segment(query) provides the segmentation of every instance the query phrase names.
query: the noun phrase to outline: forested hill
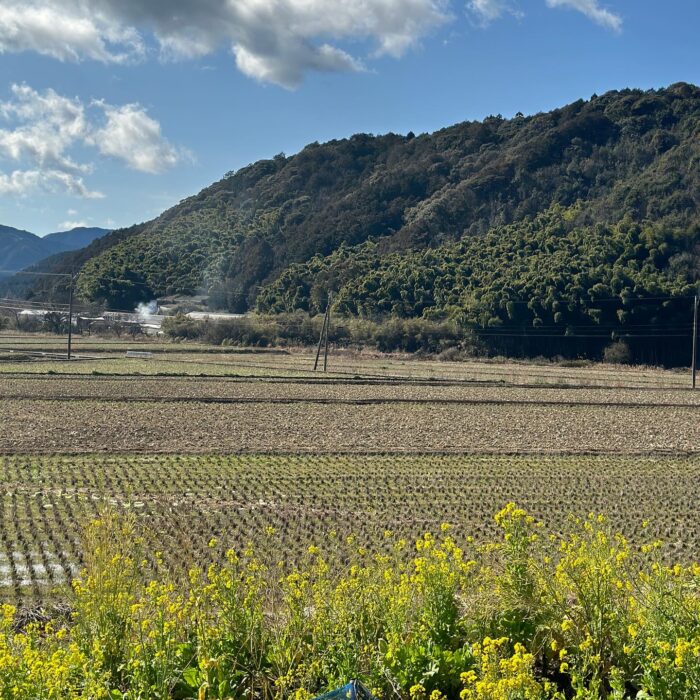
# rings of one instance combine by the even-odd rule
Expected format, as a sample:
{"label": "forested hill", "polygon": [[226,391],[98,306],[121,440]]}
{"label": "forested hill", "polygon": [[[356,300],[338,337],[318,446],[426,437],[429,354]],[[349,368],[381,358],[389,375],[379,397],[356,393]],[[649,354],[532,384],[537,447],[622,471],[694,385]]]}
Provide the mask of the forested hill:
{"label": "forested hill", "polygon": [[[212,305],[239,311],[254,306],[263,285],[260,309],[319,309],[323,294],[312,278],[321,274],[324,289],[335,288],[346,310],[405,314],[456,313],[480,296],[472,267],[465,266],[464,256],[503,256],[505,240],[516,246],[520,232],[540,225],[541,231],[530,240],[531,252],[568,251],[584,267],[588,239],[598,252],[589,260],[599,268],[610,268],[610,274],[577,278],[584,298],[589,284],[606,284],[606,294],[646,294],[633,268],[653,268],[658,289],[684,292],[697,273],[700,190],[700,88],[686,83],[655,91],[621,90],[579,101],[551,112],[505,119],[495,115],[480,122],[465,122],[431,134],[374,136],[360,133],[347,139],[309,145],[294,156],[261,161],[233,173],[149,222],[110,234],[81,251],[53,261],[53,269],[81,267],[80,290],[84,296],[122,309],[154,295],[210,292]],[[423,300],[394,303],[419,285],[436,286],[434,277],[448,268],[461,269],[455,284],[468,276],[470,288],[444,296],[437,289]],[[333,263],[346,259],[352,249],[386,276],[373,291]],[[514,300],[533,292],[537,270],[523,267],[521,275],[510,269],[506,283]],[[505,284],[494,257],[487,277],[492,288]],[[503,315],[490,309],[466,314],[488,324]],[[420,280],[414,284],[406,271],[415,263]],[[562,250],[558,244],[572,235],[575,241]],[[401,268],[395,283],[386,282]],[[426,263],[437,266],[427,275]]]}

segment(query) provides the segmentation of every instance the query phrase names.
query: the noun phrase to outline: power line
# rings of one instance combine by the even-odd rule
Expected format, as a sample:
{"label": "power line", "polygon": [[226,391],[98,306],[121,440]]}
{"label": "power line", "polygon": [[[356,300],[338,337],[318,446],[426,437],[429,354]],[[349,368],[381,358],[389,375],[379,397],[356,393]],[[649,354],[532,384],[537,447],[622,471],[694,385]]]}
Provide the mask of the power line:
{"label": "power line", "polygon": [[[693,323],[675,323],[671,324],[657,323],[620,324],[610,323],[602,324],[547,324],[529,327],[518,332],[511,327],[504,328],[503,333],[510,332],[522,335],[529,333],[533,335],[542,335],[541,331],[550,330],[571,329],[575,331],[586,330],[597,331],[606,329],[628,331],[658,328],[665,331],[677,331],[686,330],[690,331]],[[8,297],[0,298],[0,303],[5,302],[9,305],[0,308],[20,307],[35,308],[43,308],[47,306],[53,306],[56,310],[68,308],[69,304],[43,300],[26,300]],[[102,313],[115,313],[134,314],[134,310],[123,310],[104,308]],[[475,329],[479,332],[502,333],[497,328],[485,329]]]}
{"label": "power line", "polygon": [[123,283],[126,283],[138,286],[142,286],[151,288],[150,284],[146,282],[140,282],[133,280],[124,279],[108,277],[104,276],[99,276],[97,281],[104,280]]}
{"label": "power line", "polygon": [[[500,330],[496,328],[488,329],[470,329],[475,333],[482,336],[497,337],[532,338],[608,338],[614,333],[620,337],[634,338],[651,337],[684,337],[691,333],[692,324],[679,324],[665,325],[661,323],[623,325],[609,324],[591,326],[580,325],[576,326],[569,325],[564,327],[582,330],[590,330],[590,333],[575,332],[571,333],[547,333],[543,331],[562,329],[562,325],[551,325],[532,327],[527,329],[519,330],[507,327]],[[0,308],[14,311],[33,310],[43,310],[42,306],[55,306],[45,310],[66,312],[69,305],[50,302],[5,299],[15,304],[0,304]],[[99,313],[136,314],[135,310],[104,309]],[[647,329],[658,329],[659,333],[647,334],[635,333],[629,331],[641,331]],[[607,330],[611,332],[602,332]]]}
{"label": "power line", "polygon": [[42,309],[31,307],[30,308],[18,306],[0,305],[0,309],[15,311],[29,311],[40,312],[44,311],[54,313],[68,313],[68,308],[53,309],[49,308],[45,309]]}
{"label": "power line", "polygon": [[[70,304],[48,301],[25,300],[14,298],[0,298],[0,303],[7,302],[13,307],[45,309],[48,306],[56,307],[56,309],[67,310]],[[104,308],[100,311],[103,313],[136,314],[135,309],[128,310],[124,309],[120,310],[116,309]],[[86,304],[78,305],[74,304],[74,308],[77,306],[85,311],[90,310],[90,305]]]}
{"label": "power line", "polygon": [[72,277],[73,275],[69,273],[55,273],[34,271],[22,270],[10,270],[0,269],[0,273],[6,274],[21,275],[49,276],[58,277]]}
{"label": "power line", "polygon": [[[60,277],[75,277],[75,275],[68,273],[57,273],[22,270],[8,270],[0,269],[0,273],[6,274],[21,275],[49,276]],[[150,287],[150,284],[145,282],[140,282],[133,280],[100,276],[99,279],[104,280],[131,284]]]}
{"label": "power line", "polygon": [[26,300],[15,298],[6,297],[4,298],[0,298],[0,302],[5,303],[19,305],[23,305],[29,307],[29,308],[50,305],[52,305],[57,307],[62,306],[67,307],[68,304],[49,301],[44,301]]}
{"label": "power line", "polygon": [[[622,323],[616,324],[612,323],[602,324],[568,324],[562,323],[553,325],[521,326],[515,326],[509,325],[503,328],[504,331],[509,331],[516,330],[520,328],[523,332],[535,330],[564,330],[568,329],[581,331],[614,329],[640,330],[651,328],[662,328],[666,330],[676,329],[677,330],[691,328],[692,323],[677,323],[665,324],[661,322],[656,323],[636,324],[630,324]],[[493,331],[498,330],[498,327],[487,327],[482,330]]]}
{"label": "power line", "polygon": [[[635,302],[657,301],[678,300],[685,300],[694,299],[694,295],[682,296],[660,296],[638,297],[627,297],[619,296],[603,298],[589,298],[591,299],[579,298],[574,299],[556,298],[552,299],[552,303],[558,303],[564,306],[584,304],[588,305],[600,302],[612,302],[612,301],[624,303]],[[540,303],[548,298],[543,296],[534,297],[530,300],[514,300],[498,298],[488,302],[490,304],[497,304],[504,306],[509,304],[518,305],[528,305],[533,303],[533,299]],[[482,299],[476,299],[477,303]]]}
{"label": "power line", "polygon": [[[486,332],[475,330],[473,331],[481,336],[500,337],[508,337],[524,339],[527,338],[589,338],[608,339],[613,335],[614,331],[609,334],[539,334]],[[633,338],[686,338],[692,333],[690,332],[683,334],[668,334],[664,333],[652,334],[630,334],[622,332],[615,333],[616,337]]]}

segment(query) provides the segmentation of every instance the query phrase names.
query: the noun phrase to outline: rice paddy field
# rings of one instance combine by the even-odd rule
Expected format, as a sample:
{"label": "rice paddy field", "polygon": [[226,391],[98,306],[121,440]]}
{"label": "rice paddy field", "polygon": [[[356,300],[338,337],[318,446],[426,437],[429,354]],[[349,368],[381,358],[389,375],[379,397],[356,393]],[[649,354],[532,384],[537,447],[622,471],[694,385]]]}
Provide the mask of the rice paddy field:
{"label": "rice paddy field", "polygon": [[[613,525],[634,538],[641,535],[642,521],[649,521],[644,537],[658,536],[669,544],[669,553],[677,560],[697,556],[700,516],[696,506],[700,461],[693,457],[580,457],[441,455],[402,456],[320,455],[158,456],[134,455],[120,457],[93,455],[85,456],[16,456],[0,458],[1,494],[0,590],[5,599],[35,602],[57,594],[81,566],[80,527],[106,507],[136,514],[143,526],[148,552],[161,551],[169,569],[180,576],[194,560],[204,565],[223,553],[207,545],[214,536],[226,547],[243,547],[249,542],[273,561],[292,561],[333,531],[342,543],[349,534],[380,549],[386,529],[412,539],[449,521],[458,535],[484,541],[497,532],[492,516],[504,502],[515,501],[556,529],[565,526],[568,514],[607,513]],[[276,537],[266,537],[272,526]]]}
{"label": "rice paddy field", "polygon": [[[644,519],[677,559],[700,557],[700,515],[695,507],[700,480],[700,392],[691,391],[689,372],[599,365],[578,366],[507,361],[442,362],[404,357],[332,352],[327,373],[313,371],[313,354],[308,351],[222,348],[148,341],[77,339],[73,361],[60,358],[61,342],[46,336],[0,337],[0,559],[0,598],[30,604],[61,595],[81,565],[80,531],[84,523],[105,507],[135,514],[145,533],[149,552],[160,551],[173,573],[222,555],[207,544],[214,536],[226,546],[255,542],[272,557],[292,561],[329,532],[352,534],[381,549],[383,531],[390,529],[410,538],[449,521],[462,535],[485,539],[493,535],[492,515],[513,500],[556,529],[564,526],[568,514],[604,513],[634,542]],[[149,358],[126,358],[129,349],[150,351]],[[275,528],[274,546],[264,539],[268,527]]]}

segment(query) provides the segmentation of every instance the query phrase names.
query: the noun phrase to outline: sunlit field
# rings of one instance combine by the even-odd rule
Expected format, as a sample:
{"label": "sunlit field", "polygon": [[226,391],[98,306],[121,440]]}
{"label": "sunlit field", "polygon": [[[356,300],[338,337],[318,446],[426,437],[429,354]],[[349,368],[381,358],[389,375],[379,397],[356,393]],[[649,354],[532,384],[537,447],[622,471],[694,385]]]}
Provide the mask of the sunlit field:
{"label": "sunlit field", "polygon": [[[696,629],[700,521],[695,502],[700,473],[700,396],[690,389],[688,373],[600,364],[500,361],[443,362],[406,356],[332,352],[327,372],[313,371],[313,352],[243,349],[150,341],[78,339],[71,362],[60,356],[62,345],[48,337],[30,337],[0,358],[0,597],[7,604],[0,640],[0,697],[101,697],[108,687],[112,698],[304,698],[359,676],[379,698],[563,698],[594,686],[608,694],[623,687],[655,697],[686,697],[700,666],[700,628]],[[669,613],[685,623],[677,629],[663,623]],[[152,353],[147,357],[127,357],[128,349]]]}

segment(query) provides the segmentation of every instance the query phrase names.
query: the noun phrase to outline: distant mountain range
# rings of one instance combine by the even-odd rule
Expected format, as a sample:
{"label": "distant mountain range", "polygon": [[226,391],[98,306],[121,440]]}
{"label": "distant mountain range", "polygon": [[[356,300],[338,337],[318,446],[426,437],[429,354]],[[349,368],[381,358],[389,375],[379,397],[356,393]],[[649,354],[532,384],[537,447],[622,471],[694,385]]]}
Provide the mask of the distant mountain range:
{"label": "distant mountain range", "polygon": [[109,233],[109,229],[94,227],[79,227],[66,231],[55,232],[42,237],[27,231],[7,226],[0,225],[0,277],[8,277],[10,271],[22,270],[48,257],[59,253],[77,250],[88,245],[96,239]]}

